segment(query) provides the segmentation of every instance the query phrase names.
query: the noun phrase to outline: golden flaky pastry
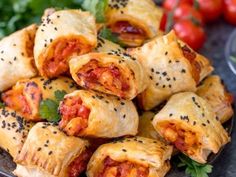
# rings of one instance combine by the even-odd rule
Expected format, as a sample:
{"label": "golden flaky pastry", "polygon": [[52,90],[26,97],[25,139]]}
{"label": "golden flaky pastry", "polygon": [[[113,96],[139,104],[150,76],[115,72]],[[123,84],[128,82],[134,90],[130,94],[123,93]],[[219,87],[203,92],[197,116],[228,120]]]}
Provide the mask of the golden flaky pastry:
{"label": "golden flaky pastry", "polygon": [[213,69],[208,60],[192,51],[187,45],[183,45],[182,41],[181,44],[173,31],[171,32],[164,36],[155,38],[141,47],[129,50],[130,55],[136,57],[144,66],[149,77],[149,83],[147,89],[142,93],[138,97],[140,106],[145,110],[149,110],[158,105],[169,98],[172,94],[183,91],[196,91],[196,87],[200,80],[204,78],[206,75],[210,74]]}
{"label": "golden flaky pastry", "polygon": [[29,131],[33,124],[25,121],[22,116],[15,111],[6,107],[0,109],[0,136],[1,138],[0,143],[0,147],[7,151],[13,158],[13,160],[15,160],[17,155],[20,153]]}
{"label": "golden flaky pastry", "polygon": [[90,91],[86,90],[79,90],[65,96],[59,107],[59,111],[61,115],[62,119],[60,123],[60,127],[69,135],[73,135],[91,137],[96,137],[111,138],[118,137],[126,135],[136,135],[138,128],[138,114],[136,109],[132,101],[122,100],[116,97]]}
{"label": "golden flaky pastry", "polygon": [[115,177],[117,173],[123,172],[128,175],[125,176],[136,176],[138,174],[147,177],[163,177],[167,173],[170,168],[169,160],[171,156],[172,152],[172,146],[166,145],[162,142],[151,139],[140,137],[135,137],[133,138],[128,138],[119,140],[111,143],[105,144],[99,147],[95,152],[91,158],[88,165],[87,170],[87,177],[96,177],[100,176],[109,177]]}
{"label": "golden flaky pastry", "polygon": [[230,141],[230,139],[227,133],[220,123],[216,118],[216,116],[210,105],[202,98],[191,92],[182,92],[184,93],[179,93],[172,96],[167,103],[161,110],[160,112],[155,115],[153,122],[153,126],[159,133],[162,136],[168,141],[172,143],[181,151],[196,161],[201,163],[205,163],[210,152],[217,153],[221,147]]}
{"label": "golden flaky pastry", "polygon": [[48,123],[37,123],[30,131],[21,152],[17,157],[16,161],[17,163],[17,168],[13,173],[19,177],[69,177],[71,171],[72,173],[73,161],[74,161],[83,155],[86,151],[87,146],[89,145],[87,141],[82,139],[71,136],[71,137],[67,136],[62,132],[55,125]]}
{"label": "golden flaky pastry", "polygon": [[233,103],[233,95],[230,94],[226,89],[221,81],[220,77],[216,75],[214,75],[206,78],[198,88],[196,93],[201,97],[203,98],[212,106],[213,110],[216,114],[216,115],[222,124],[223,123],[230,119],[233,115],[233,109],[231,104]]}
{"label": "golden flaky pastry", "polygon": [[76,53],[78,55],[86,53],[90,51],[95,47],[97,42],[97,38],[95,20],[93,16],[89,12],[85,12],[78,10],[59,10],[61,11],[52,12],[48,14],[43,16],[42,23],[37,31],[35,40],[34,53],[37,68],[42,76],[51,77],[55,77],[68,71],[68,63],[69,57]]}
{"label": "golden flaky pastry", "polygon": [[0,91],[3,91],[9,88],[15,84],[18,80],[30,78],[36,75],[37,73],[34,66],[33,51],[34,39],[37,27],[36,25],[32,25],[14,33],[7,37],[3,38],[0,42]]}
{"label": "golden flaky pastry", "polygon": [[104,39],[100,38],[96,51],[83,55],[74,57],[70,60],[69,64],[70,68],[70,72],[73,78],[77,84],[85,88],[94,90],[102,92],[109,94],[115,95],[122,98],[131,100],[144,90],[147,86],[147,76],[145,70],[141,64],[136,58],[132,57],[128,54],[121,48],[117,45]]}

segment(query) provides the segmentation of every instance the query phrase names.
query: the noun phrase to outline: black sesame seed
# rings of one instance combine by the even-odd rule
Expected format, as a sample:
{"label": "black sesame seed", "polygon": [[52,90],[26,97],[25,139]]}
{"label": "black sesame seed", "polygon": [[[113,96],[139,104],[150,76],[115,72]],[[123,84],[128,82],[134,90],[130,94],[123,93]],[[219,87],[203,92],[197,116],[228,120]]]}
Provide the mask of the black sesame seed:
{"label": "black sesame seed", "polygon": [[37,150],[37,151],[41,151],[42,148],[40,146]]}
{"label": "black sesame seed", "polygon": [[127,150],[126,149],[122,149],[123,152],[127,152]]}
{"label": "black sesame seed", "polygon": [[48,155],[52,155],[53,152],[51,151],[49,151]]}
{"label": "black sesame seed", "polygon": [[181,73],[186,73],[186,71],[187,70],[183,69],[182,68]]}

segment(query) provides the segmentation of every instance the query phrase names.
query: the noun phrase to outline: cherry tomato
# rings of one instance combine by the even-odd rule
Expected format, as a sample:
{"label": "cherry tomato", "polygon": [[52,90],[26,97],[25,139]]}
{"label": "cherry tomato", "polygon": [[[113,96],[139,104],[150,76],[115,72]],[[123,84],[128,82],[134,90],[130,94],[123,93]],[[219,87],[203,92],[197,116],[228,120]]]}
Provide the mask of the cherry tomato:
{"label": "cherry tomato", "polygon": [[179,2],[178,4],[178,0],[166,0],[163,2],[163,6],[165,10],[170,11],[174,9],[176,7],[182,4],[188,4],[193,5],[194,0],[179,0]]}
{"label": "cherry tomato", "polygon": [[223,0],[198,0],[200,11],[201,12],[203,17],[206,22],[210,22],[215,20],[219,18],[223,11]]}
{"label": "cherry tomato", "polygon": [[234,25],[236,25],[236,0],[224,0],[224,18],[230,23]]}
{"label": "cherry tomato", "polygon": [[203,24],[203,18],[200,12],[195,9],[194,8],[192,5],[188,4],[182,4],[180,5],[175,9],[174,14],[174,18],[175,22],[181,19],[188,19],[192,17],[193,18],[199,22],[201,24]]}
{"label": "cherry tomato", "polygon": [[201,26],[195,25],[192,21],[188,20],[181,20],[176,23],[175,24],[173,28],[177,36],[183,41],[189,45],[189,46],[195,50],[197,50],[203,46],[205,39],[206,38],[204,30]]}
{"label": "cherry tomato", "polygon": [[161,19],[160,26],[160,30],[165,31],[166,24],[167,20],[167,14],[165,13],[163,13],[163,15]]}

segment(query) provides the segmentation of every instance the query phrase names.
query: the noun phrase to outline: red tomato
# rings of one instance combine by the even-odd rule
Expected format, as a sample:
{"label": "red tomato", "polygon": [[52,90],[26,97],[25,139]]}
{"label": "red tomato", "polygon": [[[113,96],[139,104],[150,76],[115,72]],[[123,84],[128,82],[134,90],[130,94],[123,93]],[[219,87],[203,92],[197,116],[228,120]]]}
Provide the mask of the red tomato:
{"label": "red tomato", "polygon": [[162,16],[159,29],[163,31],[165,31],[166,24],[167,20],[167,14],[165,13],[163,13],[163,16]]}
{"label": "red tomato", "polygon": [[192,5],[188,4],[183,4],[179,5],[175,10],[174,13],[174,20],[177,21],[181,19],[187,19],[191,17],[192,17],[197,20],[200,24],[203,24],[203,18],[200,12],[195,9],[194,8]]}
{"label": "red tomato", "polygon": [[165,0],[163,3],[164,10],[165,9],[168,11],[173,10],[174,7],[176,6],[176,7],[182,4],[188,4],[193,5],[194,0],[179,0],[179,4],[177,4],[178,2],[178,0]]}
{"label": "red tomato", "polygon": [[202,12],[202,16],[203,16],[205,21],[208,22],[216,20],[218,18],[219,18],[222,13],[223,9],[223,0],[198,0],[199,5],[200,9],[201,14]]}
{"label": "red tomato", "polygon": [[186,43],[192,48],[195,50],[197,50],[203,46],[206,36],[205,38],[205,34],[204,29],[200,26],[195,25],[194,23],[189,20],[181,20],[176,23],[175,24],[173,28],[176,34],[180,39]]}
{"label": "red tomato", "polygon": [[236,0],[224,0],[224,16],[226,20],[230,23],[234,25],[236,25]]}

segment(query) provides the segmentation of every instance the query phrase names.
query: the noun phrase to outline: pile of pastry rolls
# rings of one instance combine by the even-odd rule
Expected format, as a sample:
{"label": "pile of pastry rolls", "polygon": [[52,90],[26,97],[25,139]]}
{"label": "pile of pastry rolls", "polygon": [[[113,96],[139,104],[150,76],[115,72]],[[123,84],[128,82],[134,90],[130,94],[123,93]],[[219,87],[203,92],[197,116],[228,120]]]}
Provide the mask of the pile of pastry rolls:
{"label": "pile of pastry rolls", "polygon": [[[116,33],[121,41],[129,47],[137,47],[125,49],[116,44],[97,36],[97,28],[95,18],[90,13],[77,10],[58,10],[50,9],[45,11],[40,25],[31,25],[5,38],[0,41],[0,83],[1,99],[5,106],[0,109],[0,133],[1,137],[0,146],[10,154],[17,166],[13,173],[19,177],[76,177],[85,172],[88,177],[163,177],[170,169],[170,161],[174,147],[194,160],[201,163],[206,163],[209,154],[218,152],[231,139],[222,124],[231,118],[233,114],[232,104],[233,98],[223,85],[219,76],[211,74],[213,67],[208,59],[197,53],[177,38],[174,32],[163,35],[158,35],[158,29],[162,12],[151,0],[132,0],[118,1],[109,1],[109,7],[106,14],[108,20],[104,25]],[[59,104],[58,111],[61,119],[57,122],[47,122],[44,117],[40,117],[40,102],[47,99],[55,100],[54,92],[61,89],[67,93]]]}

